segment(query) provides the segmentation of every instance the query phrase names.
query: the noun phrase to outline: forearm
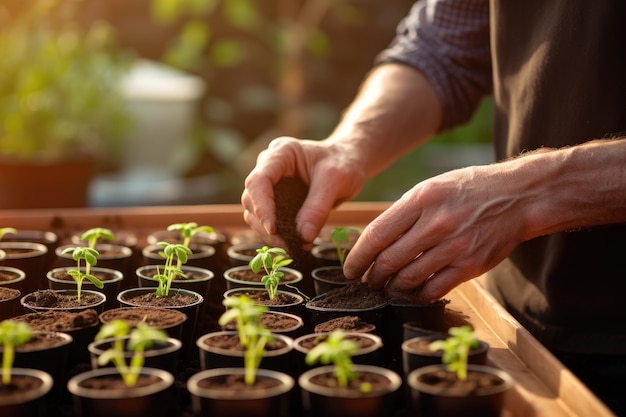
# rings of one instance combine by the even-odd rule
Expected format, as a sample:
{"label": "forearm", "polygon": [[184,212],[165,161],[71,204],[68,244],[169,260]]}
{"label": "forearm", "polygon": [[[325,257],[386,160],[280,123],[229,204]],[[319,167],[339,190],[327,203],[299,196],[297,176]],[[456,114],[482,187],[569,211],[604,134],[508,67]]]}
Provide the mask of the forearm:
{"label": "forearm", "polygon": [[363,84],[357,96],[332,134],[327,140],[337,146],[345,147],[354,154],[364,168],[366,176],[370,178],[386,168],[407,151],[418,146],[437,132],[441,122],[441,103],[435,91],[425,77],[416,69],[400,64],[384,64],[374,69]]}
{"label": "forearm", "polygon": [[626,139],[620,140],[601,140],[557,150],[541,151],[515,159],[505,163],[510,164],[512,180],[518,182],[521,188],[520,197],[525,200],[523,215],[528,233],[527,239],[556,232],[616,223],[626,222]]}

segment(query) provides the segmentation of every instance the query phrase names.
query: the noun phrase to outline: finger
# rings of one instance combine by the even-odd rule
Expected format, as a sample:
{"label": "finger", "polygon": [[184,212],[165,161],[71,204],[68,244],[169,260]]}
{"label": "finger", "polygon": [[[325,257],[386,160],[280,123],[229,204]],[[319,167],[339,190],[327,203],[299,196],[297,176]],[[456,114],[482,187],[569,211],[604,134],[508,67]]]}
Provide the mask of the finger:
{"label": "finger", "polygon": [[458,268],[452,267],[446,267],[425,281],[418,291],[415,292],[412,299],[416,303],[422,305],[431,304],[444,297],[457,286],[466,281],[474,277],[465,275],[463,271]]}
{"label": "finger", "polygon": [[275,207],[273,189],[273,183],[266,177],[258,176],[251,172],[245,182],[245,188],[241,200],[244,209],[248,211],[251,217],[257,219],[265,234],[272,235],[277,233],[276,227]]}
{"label": "finger", "polygon": [[[365,228],[349,253],[344,264],[344,273],[347,278],[354,279],[362,277],[375,262],[380,262],[368,275],[370,280],[378,285],[393,273],[413,259],[415,255],[423,251],[413,243],[419,241],[419,237],[415,235],[402,236],[405,232],[413,227],[418,218],[419,214],[406,210],[403,201],[399,200],[368,225]],[[386,253],[379,259],[378,257],[386,248],[392,248]]]}
{"label": "finger", "polygon": [[308,195],[299,211],[297,218],[298,229],[305,243],[310,243],[314,241],[327,221],[329,215],[334,206],[340,203],[337,198],[336,192],[337,188],[333,182],[329,180],[325,177],[322,181],[314,179],[310,186]]}
{"label": "finger", "polygon": [[263,226],[257,218],[248,210],[244,210],[243,216],[245,221],[249,225],[252,230],[256,231],[262,241],[266,244],[270,246],[277,247],[286,247],[285,243],[282,238],[278,235],[274,234],[268,234]]}

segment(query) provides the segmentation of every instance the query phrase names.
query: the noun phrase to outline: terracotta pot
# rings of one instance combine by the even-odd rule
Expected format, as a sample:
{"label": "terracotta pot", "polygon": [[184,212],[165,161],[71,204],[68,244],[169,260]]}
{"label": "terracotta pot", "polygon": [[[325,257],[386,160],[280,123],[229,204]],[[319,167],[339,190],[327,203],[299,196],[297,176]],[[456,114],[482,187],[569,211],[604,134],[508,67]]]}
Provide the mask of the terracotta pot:
{"label": "terracotta pot", "polygon": [[[143,352],[145,367],[165,370],[175,375],[178,371],[180,354],[182,343],[180,340],[170,337],[164,342],[157,341],[149,348]],[[105,365],[98,364],[98,357],[105,351],[111,348],[112,344],[117,338],[109,338],[93,342],[88,345],[88,350],[90,354],[90,361],[92,369],[105,368],[110,368],[115,366],[110,362]],[[133,355],[133,351],[125,351],[124,356],[126,363],[130,363],[130,360]],[[127,343],[129,337],[123,337],[124,343]]]}
{"label": "terracotta pot", "polygon": [[[425,336],[416,337],[405,341],[401,344],[403,371],[405,377],[414,370],[425,366],[442,364],[442,351],[430,351],[427,346],[434,341],[447,339],[450,336],[446,333],[441,333]],[[485,365],[487,362],[487,355],[489,350],[489,346],[485,341],[480,341],[480,346],[470,349],[468,356],[468,363],[479,365]]]}
{"label": "terracotta pot", "polygon": [[302,406],[306,415],[313,417],[319,416],[330,417],[386,417],[394,414],[398,405],[397,397],[401,383],[401,377],[396,373],[383,367],[364,365],[354,365],[354,370],[357,374],[370,373],[378,376],[386,383],[379,388],[368,392],[363,392],[358,386],[350,388],[340,388],[336,386],[327,386],[316,383],[315,378],[319,376],[332,376],[334,365],[313,368],[303,373],[298,380],[302,396]]}
{"label": "terracotta pot", "polygon": [[[105,379],[122,380],[115,368],[101,368],[80,373],[69,380],[66,387],[72,396],[75,410],[77,415],[96,417],[164,417],[170,415],[174,405],[171,400],[171,388],[174,382],[174,376],[167,371],[151,368],[143,368],[140,376],[154,376],[156,381],[148,385],[135,387],[107,388],[98,383]],[[88,386],[91,382],[96,382],[92,387]]]}
{"label": "terracotta pot", "polygon": [[110,309],[105,311],[99,315],[99,319],[102,324],[106,324],[116,319],[121,319],[127,322],[133,329],[139,321],[144,321],[152,327],[158,329],[166,331],[169,337],[175,338],[181,340],[183,325],[188,319],[186,314],[180,311],[173,309],[146,307],[119,307],[121,308]]}
{"label": "terracotta pot", "polygon": [[[99,267],[91,267],[91,273],[100,279],[105,286],[101,289],[97,288],[91,281],[85,279],[82,284],[82,288],[88,290],[102,292],[106,297],[106,301],[103,308],[106,310],[117,307],[118,303],[116,297],[120,290],[122,281],[125,278],[122,272],[114,269]],[[73,278],[66,272],[76,267],[57,267],[47,272],[47,276],[49,288],[53,290],[76,290],[77,284]],[[85,266],[80,268],[83,273],[85,270]]]}
{"label": "terracotta pot", "polygon": [[[46,408],[46,397],[53,386],[53,378],[47,373],[38,369],[20,368],[13,368],[11,372],[13,385],[19,383],[19,380],[29,382],[30,387],[23,390],[16,391],[8,390],[0,390],[0,414],[4,417],[13,417],[36,416],[44,415]],[[0,376],[4,374],[0,369]]]}
{"label": "terracotta pot", "polygon": [[[223,275],[226,282],[227,289],[250,287],[259,287],[264,288],[264,284],[260,281],[264,273],[254,273],[249,265],[242,265],[233,267],[226,270]],[[294,286],[303,280],[303,275],[300,271],[292,268],[284,267],[279,270],[285,274],[280,283],[278,288],[286,289],[285,286]],[[248,276],[252,279],[247,279]]]}
{"label": "terracotta pot", "polygon": [[0,242],[0,249],[6,253],[6,257],[3,261],[3,265],[13,267],[24,271],[25,275],[22,291],[25,294],[41,289],[47,288],[47,283],[45,278],[48,248],[44,244],[31,242],[3,242]]}
{"label": "terracotta pot", "polygon": [[[243,348],[233,349],[226,349],[209,344],[212,338],[226,338],[230,339],[237,344],[239,339],[236,331],[217,331],[208,333],[197,339],[196,344],[199,350],[200,356],[200,368],[203,370],[224,367],[244,367],[244,352]],[[262,368],[288,373],[293,372],[292,352],[293,348],[293,339],[284,335],[274,334],[275,341],[280,342],[280,346],[273,348],[267,346],[261,364]]]}
{"label": "terracotta pot", "polygon": [[438,372],[450,374],[456,378],[443,364],[422,367],[411,372],[407,378],[407,383],[410,393],[410,405],[412,410],[420,416],[429,417],[497,417],[501,415],[505,394],[513,385],[513,381],[509,374],[501,370],[489,366],[473,365],[468,365],[468,379],[472,373],[486,375],[492,375],[499,384],[492,386],[484,386],[478,391],[468,395],[439,390],[437,386],[429,383],[441,379],[434,373]]}
{"label": "terracotta pot", "polygon": [[26,276],[24,271],[20,269],[7,266],[0,266],[0,287],[13,288],[22,291],[24,290],[24,283]]}
{"label": "terracotta pot", "polygon": [[284,373],[263,369],[257,369],[257,381],[267,380],[276,381],[271,388],[255,389],[245,389],[245,386],[230,390],[227,386],[209,387],[205,386],[206,381],[214,381],[218,384],[228,376],[233,375],[243,376],[244,368],[218,368],[201,371],[191,376],[187,382],[187,388],[191,395],[192,411],[197,415],[217,417],[284,417],[288,416],[290,394],[295,384],[293,378]]}

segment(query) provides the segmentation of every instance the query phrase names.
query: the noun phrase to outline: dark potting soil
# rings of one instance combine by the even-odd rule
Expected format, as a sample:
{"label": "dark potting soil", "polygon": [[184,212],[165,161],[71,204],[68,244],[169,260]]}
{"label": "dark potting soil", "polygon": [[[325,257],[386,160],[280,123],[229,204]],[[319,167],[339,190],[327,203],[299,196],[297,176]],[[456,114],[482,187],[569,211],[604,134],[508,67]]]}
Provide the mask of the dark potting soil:
{"label": "dark potting soil", "polygon": [[335,376],[332,372],[318,374],[311,378],[310,381],[315,384],[339,390],[355,390],[360,391],[363,383],[371,384],[371,392],[377,392],[386,389],[389,385],[391,381],[383,375],[365,371],[366,372],[360,371],[357,374],[357,378],[349,382],[347,387],[343,388],[338,386],[337,378]]}
{"label": "dark potting soil", "polygon": [[33,332],[31,338],[25,343],[21,345],[14,347],[17,352],[37,350],[43,350],[43,349],[55,346],[67,340],[56,332],[44,331]]}
{"label": "dark potting soil", "polygon": [[24,322],[30,325],[33,330],[52,331],[64,332],[85,327],[91,326],[99,322],[97,310],[88,309],[79,312],[57,311],[50,311],[35,313],[30,313],[14,317],[13,320]]}
{"label": "dark potting soil", "polygon": [[341,316],[316,325],[314,329],[315,333],[320,333],[331,332],[336,329],[341,329],[347,332],[373,332],[376,328],[376,326],[370,323],[365,322],[358,316]]}
{"label": "dark potting soil", "polygon": [[[98,390],[103,389],[110,389],[127,390],[128,386],[124,382],[122,378],[118,377],[104,377],[102,378],[93,378],[84,380],[79,384],[81,387]],[[136,382],[135,387],[140,387],[152,385],[158,383],[161,379],[152,375],[139,375]]]}
{"label": "dark potting soil", "polygon": [[[265,327],[271,331],[276,332],[292,329],[301,323],[295,318],[290,316],[279,314],[273,314],[273,312],[264,312],[261,317],[261,324]],[[236,330],[236,322],[233,320],[225,325],[224,328],[226,330]]]}
{"label": "dark potting soil", "polygon": [[274,186],[275,211],[278,233],[283,239],[287,246],[286,250],[294,261],[294,265],[301,265],[305,260],[307,256],[307,252],[304,248],[304,241],[300,233],[297,229],[296,218],[298,213],[308,194],[308,187],[300,178],[288,177],[279,180]]}
{"label": "dark potting soil", "polygon": [[480,395],[481,391],[503,383],[502,379],[494,375],[478,372],[474,372],[468,371],[467,379],[462,381],[458,379],[455,373],[444,370],[439,370],[425,374],[419,378],[419,381],[432,386],[436,389],[447,392],[452,396],[463,396]]}
{"label": "dark potting soil", "polygon": [[269,306],[289,305],[294,303],[296,300],[295,296],[281,292],[277,293],[274,299],[270,299],[267,291],[251,291],[243,290],[241,291],[236,291],[232,296],[237,296],[243,294],[247,295],[253,302],[259,304]]}
{"label": "dark potting soil", "polygon": [[0,398],[5,397],[20,395],[20,393],[24,393],[25,396],[27,392],[34,390],[38,388],[42,385],[42,381],[40,379],[25,375],[13,375],[9,384],[0,384]]}
{"label": "dark potting soil", "polygon": [[261,376],[257,376],[255,383],[251,385],[245,383],[244,374],[238,374],[236,375],[223,375],[202,379],[198,385],[203,388],[224,390],[226,392],[231,392],[233,397],[239,396],[241,391],[259,390],[263,390],[277,386],[281,384],[281,382],[275,379]]}
{"label": "dark potting soil", "polygon": [[167,296],[157,297],[154,291],[135,296],[131,296],[125,299],[124,301],[134,305],[158,307],[183,307],[197,302],[198,300],[196,296],[185,294],[174,290]]}
{"label": "dark potting soil", "polygon": [[330,268],[326,269],[320,269],[316,271],[317,277],[327,281],[338,283],[344,283],[348,281],[343,272],[342,268]]}
{"label": "dark potting soil", "polygon": [[[184,277],[180,276],[176,276],[173,281],[180,281],[196,279],[202,279],[206,277],[206,273],[200,271],[192,270],[182,270]],[[162,272],[162,267],[151,269],[145,269],[141,272],[146,276],[153,277],[160,272]]]}
{"label": "dark potting soil", "polygon": [[186,314],[174,309],[168,309],[144,307],[127,307],[108,310],[100,314],[100,319],[104,324],[116,319],[120,319],[125,321],[132,327],[136,327],[137,323],[144,322],[154,328],[163,329],[172,327],[182,323],[187,319]]}
{"label": "dark potting soil", "polygon": [[96,294],[84,293],[81,294],[80,301],[75,293],[60,293],[54,290],[39,290],[26,295],[24,299],[24,304],[38,307],[53,308],[76,308],[92,306],[102,301],[102,298]]}
{"label": "dark potting soil", "polygon": [[[103,282],[110,281],[116,278],[116,275],[110,272],[102,271],[92,271],[91,273]],[[66,281],[72,281],[75,279],[65,270],[58,270],[53,273],[53,278]]]}
{"label": "dark potting soil", "polygon": [[1,287],[0,285],[0,300],[11,300],[20,295],[20,291],[16,289],[5,287]]}
{"label": "dark potting soil", "polygon": [[387,303],[387,298],[382,289],[378,290],[373,290],[367,284],[356,281],[338,288],[333,289],[309,301],[306,305],[322,308],[356,309],[376,307]]}
{"label": "dark potting soil", "polygon": [[[299,344],[305,349],[309,350],[313,348],[322,342],[326,341],[329,335],[319,335],[303,338]],[[344,339],[354,342],[358,345],[359,349],[367,348],[375,344],[374,340],[370,338],[353,334],[347,334]]]}
{"label": "dark potting soil", "polygon": [[[213,337],[209,337],[204,340],[205,345],[224,350],[231,351],[243,352],[245,348],[241,346],[239,336],[236,334],[218,334]],[[277,339],[269,342],[265,345],[265,350],[270,351],[285,348],[287,344],[282,340]]]}
{"label": "dark potting soil", "polygon": [[[229,274],[232,278],[242,281],[244,281],[260,283],[265,273],[263,272],[256,273],[250,269],[241,269],[239,270],[230,271]],[[288,283],[293,281],[297,279],[296,275],[292,273],[286,272],[281,279],[281,283]]]}
{"label": "dark potting soil", "polygon": [[0,281],[11,281],[19,277],[18,273],[8,270],[0,270]]}

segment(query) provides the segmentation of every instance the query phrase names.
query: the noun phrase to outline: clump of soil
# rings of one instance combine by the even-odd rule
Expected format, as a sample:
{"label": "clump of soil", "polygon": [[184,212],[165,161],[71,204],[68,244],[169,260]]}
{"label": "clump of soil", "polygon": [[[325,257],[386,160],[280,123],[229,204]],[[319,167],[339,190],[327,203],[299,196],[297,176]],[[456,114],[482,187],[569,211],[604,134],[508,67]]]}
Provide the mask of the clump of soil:
{"label": "clump of soil", "polygon": [[367,284],[357,281],[341,287],[333,289],[309,301],[306,306],[322,308],[337,309],[359,309],[375,307],[386,304],[387,300],[383,289],[377,290],[371,289]]}
{"label": "clump of soil", "polygon": [[67,292],[60,292],[48,289],[49,290],[40,290],[27,294],[24,298],[24,304],[35,307],[52,308],[68,308],[68,309],[92,306],[102,302],[102,295],[82,292],[79,300],[75,291]]}
{"label": "clump of soil", "polygon": [[303,263],[306,258],[307,254],[304,248],[304,241],[299,231],[297,230],[296,217],[308,193],[308,187],[300,178],[288,177],[279,180],[274,186],[274,192],[277,227],[278,232],[285,242],[287,246],[286,250],[294,261],[294,265],[299,265]]}
{"label": "clump of soil", "polygon": [[358,316],[341,316],[321,323],[315,326],[314,332],[321,333],[331,332],[336,329],[341,329],[347,332],[363,333],[372,332],[376,329],[375,325],[364,321]]}
{"label": "clump of soil", "polygon": [[88,309],[77,312],[61,311],[49,311],[37,313],[30,313],[14,317],[13,320],[24,322],[28,324],[33,330],[65,332],[72,330],[95,325],[99,322],[97,310],[92,309]]}

